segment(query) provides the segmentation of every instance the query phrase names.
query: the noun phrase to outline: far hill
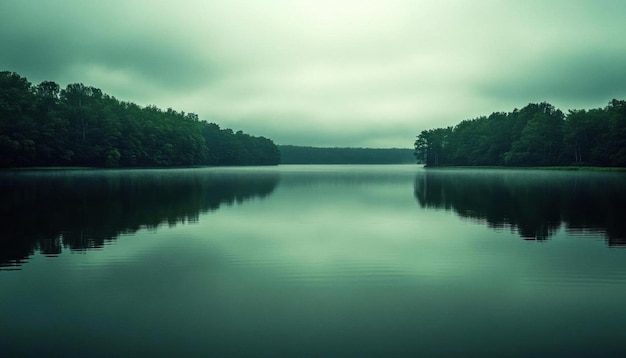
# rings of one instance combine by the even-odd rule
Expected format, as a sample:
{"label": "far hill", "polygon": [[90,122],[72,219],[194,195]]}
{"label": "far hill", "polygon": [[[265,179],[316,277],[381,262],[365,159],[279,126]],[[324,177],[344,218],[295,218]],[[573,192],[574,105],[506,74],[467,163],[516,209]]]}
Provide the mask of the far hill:
{"label": "far hill", "polygon": [[414,149],[392,148],[336,148],[316,147],[285,145],[278,145],[281,155],[281,164],[412,164],[416,162],[413,153]]}

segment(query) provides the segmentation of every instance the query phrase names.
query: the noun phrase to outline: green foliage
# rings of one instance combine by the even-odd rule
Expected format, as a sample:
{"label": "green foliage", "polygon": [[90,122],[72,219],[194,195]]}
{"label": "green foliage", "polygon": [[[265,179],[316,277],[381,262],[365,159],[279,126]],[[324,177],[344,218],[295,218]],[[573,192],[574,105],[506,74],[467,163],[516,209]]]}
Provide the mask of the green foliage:
{"label": "green foliage", "polygon": [[607,107],[588,111],[571,109],[567,115],[548,103],[530,104],[520,110],[516,109],[509,113],[494,113],[489,116],[463,121],[454,127],[425,130],[418,135],[415,144],[415,154],[418,161],[430,166],[550,166],[565,165],[588,166],[626,166],[626,101],[612,100]]}
{"label": "green foliage", "polygon": [[141,107],[133,103],[120,101],[96,88],[80,84],[71,84],[61,90],[58,84],[47,80],[34,87],[17,73],[0,72],[0,167],[43,166],[140,167],[155,167],[205,165],[274,165],[279,163],[280,156],[277,146],[268,138],[251,136],[242,132],[233,133],[231,129],[220,129],[217,124],[200,121],[196,114],[180,112],[170,109],[164,111],[154,106]]}

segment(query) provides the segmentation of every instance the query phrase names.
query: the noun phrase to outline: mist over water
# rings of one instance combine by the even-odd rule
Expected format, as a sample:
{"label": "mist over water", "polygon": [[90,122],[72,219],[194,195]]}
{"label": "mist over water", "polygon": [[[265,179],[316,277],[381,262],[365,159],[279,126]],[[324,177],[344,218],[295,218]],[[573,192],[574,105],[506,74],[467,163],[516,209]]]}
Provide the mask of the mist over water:
{"label": "mist over water", "polygon": [[285,355],[367,356],[396,355],[617,356],[623,354],[626,287],[625,215],[626,192],[622,173],[598,173],[503,170],[426,170],[416,165],[364,166],[284,166],[265,168],[212,168],[130,171],[0,172],[2,230],[0,245],[0,346],[11,356],[116,356],[144,355],[236,356]]}

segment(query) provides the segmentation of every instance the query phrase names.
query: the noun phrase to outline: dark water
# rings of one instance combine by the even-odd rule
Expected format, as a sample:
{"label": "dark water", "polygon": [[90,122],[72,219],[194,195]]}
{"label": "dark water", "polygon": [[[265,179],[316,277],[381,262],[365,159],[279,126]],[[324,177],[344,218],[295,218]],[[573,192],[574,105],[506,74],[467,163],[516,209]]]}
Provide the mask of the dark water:
{"label": "dark water", "polygon": [[618,173],[484,170],[427,170],[414,166],[284,166],[265,168],[223,168],[168,170],[35,172],[0,173],[2,232],[0,236],[0,357],[187,356],[624,356],[626,349],[626,175]]}

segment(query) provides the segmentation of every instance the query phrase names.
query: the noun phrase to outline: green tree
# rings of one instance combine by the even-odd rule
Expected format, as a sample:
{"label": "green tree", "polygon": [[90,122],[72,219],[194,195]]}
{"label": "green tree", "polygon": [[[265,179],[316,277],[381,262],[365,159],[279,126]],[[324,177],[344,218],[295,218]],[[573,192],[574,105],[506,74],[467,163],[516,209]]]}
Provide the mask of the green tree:
{"label": "green tree", "polygon": [[33,117],[35,113],[35,98],[30,82],[25,78],[16,73],[5,71],[0,73],[0,165],[7,166],[13,166],[30,165],[34,164],[36,156],[35,150],[37,137],[37,132],[36,123]]}
{"label": "green tree", "polygon": [[34,87],[26,79],[13,72],[0,72],[0,166],[73,165],[103,167],[128,166],[242,165],[247,164],[278,164],[280,156],[277,146],[269,139],[238,132],[201,121],[196,114],[176,111],[170,108],[164,111],[154,106],[141,107],[133,103],[121,102],[98,89],[78,83],[68,85],[63,91],[55,82],[45,81]]}
{"label": "green tree", "polygon": [[608,146],[609,158],[609,164],[612,166],[626,166],[626,101],[613,99],[606,108],[609,124]]}
{"label": "green tree", "polygon": [[562,130],[564,115],[560,110],[557,110],[551,105],[545,102],[538,105],[529,105],[534,112],[524,127],[519,138],[512,145],[511,151],[505,153],[505,160],[507,164],[516,165],[556,165],[560,163],[562,147]]}
{"label": "green tree", "polygon": [[432,166],[447,165],[447,160],[449,143],[450,136],[452,132],[452,127],[448,127],[446,128],[441,128],[422,131],[415,142],[416,155],[417,159],[422,161],[428,166]]}

